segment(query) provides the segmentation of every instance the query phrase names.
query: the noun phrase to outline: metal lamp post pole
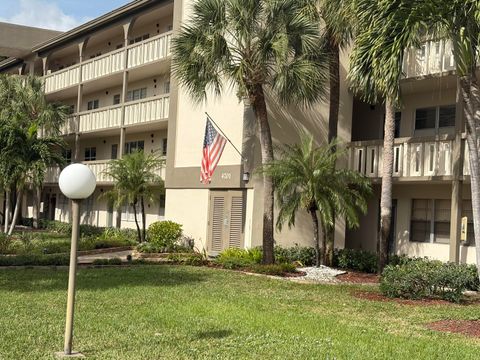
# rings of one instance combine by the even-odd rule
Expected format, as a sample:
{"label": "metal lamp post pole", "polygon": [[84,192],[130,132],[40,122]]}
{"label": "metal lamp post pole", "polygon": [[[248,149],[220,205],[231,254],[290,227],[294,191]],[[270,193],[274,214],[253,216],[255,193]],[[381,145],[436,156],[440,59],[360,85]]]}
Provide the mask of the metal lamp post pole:
{"label": "metal lamp post pole", "polygon": [[80,200],[72,200],[72,229],[71,246],[70,257],[69,274],[68,287],[67,310],[66,317],[65,336],[64,351],[65,355],[71,355],[72,353],[73,330],[74,316],[75,289],[77,262],[77,247],[79,235],[79,214]]}

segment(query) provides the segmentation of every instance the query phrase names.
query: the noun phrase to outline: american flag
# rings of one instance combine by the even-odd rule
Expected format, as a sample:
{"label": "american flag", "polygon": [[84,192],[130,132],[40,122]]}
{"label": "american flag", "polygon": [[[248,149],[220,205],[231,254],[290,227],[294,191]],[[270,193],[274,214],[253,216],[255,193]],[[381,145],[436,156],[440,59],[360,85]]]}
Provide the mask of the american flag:
{"label": "american flag", "polygon": [[223,136],[219,134],[210,121],[207,117],[203,147],[203,156],[201,164],[201,170],[200,181],[205,184],[209,184],[210,182],[216,167],[219,161],[227,141]]}

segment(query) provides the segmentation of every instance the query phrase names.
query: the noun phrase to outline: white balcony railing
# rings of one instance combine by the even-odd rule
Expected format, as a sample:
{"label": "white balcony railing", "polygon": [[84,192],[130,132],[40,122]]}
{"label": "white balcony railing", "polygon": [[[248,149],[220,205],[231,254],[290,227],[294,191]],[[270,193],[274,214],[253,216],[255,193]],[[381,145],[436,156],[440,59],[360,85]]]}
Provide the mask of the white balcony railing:
{"label": "white balcony railing", "polygon": [[92,59],[82,63],[82,81],[86,81],[90,80],[107,75],[109,75],[124,69],[124,49],[120,49]]}
{"label": "white balcony railing", "polygon": [[170,45],[172,33],[168,32],[161,36],[157,36],[135,44],[129,46],[128,50],[128,68],[134,67],[163,59],[170,55]]}
{"label": "white balcony railing", "polygon": [[[447,176],[452,175],[452,152],[453,140],[423,140],[412,138],[395,139],[393,173],[393,177],[416,177]],[[377,178],[382,176],[383,154],[383,140],[374,141],[354,142],[350,144],[351,152],[351,156],[350,165],[351,169],[358,171],[368,177]]]}
{"label": "white balcony railing", "polygon": [[75,118],[73,116],[69,116],[66,120],[66,122],[61,126],[60,131],[62,135],[65,135],[74,134],[76,130],[75,122]]}
{"label": "white balcony railing", "polygon": [[447,40],[440,40],[436,41],[428,41],[422,44],[419,49],[411,49],[406,51],[404,65],[404,73],[407,78],[429,75],[443,72],[453,70],[455,69],[455,63],[452,50],[453,50],[451,41]]}
{"label": "white balcony railing", "polygon": [[[65,69],[44,76],[45,84],[45,93],[50,93],[58,91],[71,86],[78,85],[80,80],[80,70],[82,77],[82,81],[88,81],[112,74],[124,70],[125,64],[125,49],[119,49],[69,67]],[[170,55],[170,45],[172,36],[172,32],[167,32],[128,46],[127,50],[128,62],[127,67],[131,68],[162,60],[166,58]]]}
{"label": "white balcony railing", "polygon": [[125,116],[124,125],[131,125],[149,122],[157,120],[167,119],[169,114],[169,96],[164,96],[158,97],[144,99],[140,101],[125,104]]}
{"label": "white balcony railing", "polygon": [[74,65],[67,68],[53,73],[45,76],[45,92],[48,93],[60,90],[78,84],[79,80],[80,65]]}
{"label": "white balcony railing", "polygon": [[116,105],[114,106],[100,109],[84,112],[79,114],[79,132],[85,132],[98,130],[119,127],[121,124],[121,105]]}
{"label": "white balcony railing", "polygon": [[[82,162],[86,165],[91,169],[95,176],[98,183],[113,183],[113,178],[107,175],[106,173],[108,169],[108,164],[110,160],[101,160],[95,161]],[[60,169],[57,167],[51,167],[47,169],[45,180],[45,183],[57,183],[60,173]],[[163,179],[165,179],[165,167],[157,170],[157,174]]]}

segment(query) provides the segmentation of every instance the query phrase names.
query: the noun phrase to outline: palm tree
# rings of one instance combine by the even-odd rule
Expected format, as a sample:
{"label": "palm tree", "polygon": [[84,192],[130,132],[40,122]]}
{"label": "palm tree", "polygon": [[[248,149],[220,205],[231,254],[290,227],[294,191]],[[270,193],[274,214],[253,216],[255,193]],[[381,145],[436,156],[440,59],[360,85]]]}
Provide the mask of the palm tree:
{"label": "palm tree", "polygon": [[[330,143],[337,138],[338,121],[340,102],[340,51],[350,44],[352,38],[354,21],[354,13],[352,10],[353,0],[319,0],[320,14],[323,26],[323,33],[328,51],[329,57],[329,106],[328,129],[328,142]],[[332,226],[327,226],[327,247],[326,251],[327,255],[327,265],[332,265],[333,259],[335,220],[334,216]],[[331,147],[332,152],[335,152],[335,147]]]}
{"label": "palm tree", "polygon": [[[258,0],[197,0],[194,4],[190,22],[182,27],[172,45],[174,73],[179,81],[196,101],[206,100],[207,92],[211,91],[218,96],[222,94],[226,85],[235,88],[239,99],[252,106],[256,121],[261,147],[261,158],[263,164],[271,162],[274,155],[265,94],[271,93],[283,104],[292,103],[305,105],[313,103],[323,98],[326,68],[315,0],[286,0],[280,1]],[[264,201],[263,206],[263,263],[269,264],[274,262],[274,228],[273,224],[274,188],[271,178],[266,172],[263,176]]]}
{"label": "palm tree", "polygon": [[[154,201],[154,196],[152,188],[154,184],[163,186],[163,181],[157,174],[164,164],[164,160],[153,154],[146,154],[142,151],[138,151],[133,153],[125,155],[121,159],[111,160],[105,174],[112,177],[114,181],[113,189],[101,195],[114,203],[114,206],[119,209],[126,204],[132,208],[137,229],[139,243],[145,241],[146,225],[145,202],[150,202]],[[141,231],[137,216],[137,207],[139,204],[141,208],[142,224],[142,229]]]}
{"label": "palm tree", "polygon": [[[343,169],[336,169],[336,159],[344,153],[333,149],[337,144],[333,142],[327,146],[317,147],[311,135],[303,135],[299,144],[282,146],[278,148],[277,159],[263,166],[262,171],[268,173],[272,178],[275,184],[275,189],[279,212],[276,225],[280,231],[285,221],[290,227],[295,225],[296,214],[301,210],[307,211],[311,215],[313,226],[313,236],[316,252],[316,265],[325,264],[326,246],[326,227],[332,225],[335,213],[346,217],[348,226],[356,228],[359,224],[358,214],[367,212],[367,198],[371,193],[370,181],[357,172]],[[320,245],[319,234],[319,220],[318,215],[320,215],[320,224],[322,228],[322,245]]]}
{"label": "palm tree", "polygon": [[[417,2],[409,2],[409,6],[399,6],[398,1],[356,0],[355,5],[355,11],[357,26],[351,60],[349,78],[352,89],[367,102],[374,103],[385,102],[385,116],[381,191],[380,208],[380,230],[378,236],[378,272],[382,272],[388,260],[388,237],[390,233],[392,210],[392,179],[394,156],[393,152],[395,121],[395,111],[401,104],[400,82],[402,75],[402,67],[405,49],[417,44],[422,24],[411,21],[408,15],[420,11],[416,6]],[[396,40],[396,46],[384,46],[387,38],[391,40],[393,36]]]}

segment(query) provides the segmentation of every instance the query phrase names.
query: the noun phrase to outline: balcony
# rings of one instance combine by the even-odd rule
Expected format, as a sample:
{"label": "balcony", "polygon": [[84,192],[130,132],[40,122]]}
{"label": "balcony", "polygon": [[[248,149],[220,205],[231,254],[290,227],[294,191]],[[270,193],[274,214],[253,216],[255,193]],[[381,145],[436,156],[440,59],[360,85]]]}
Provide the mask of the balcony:
{"label": "balcony", "polygon": [[[425,177],[452,176],[452,158],[453,140],[446,138],[441,140],[429,138],[395,138],[394,149],[393,177],[400,178],[408,178],[412,180]],[[383,140],[375,140],[373,141],[366,141],[354,142],[350,144],[350,168],[359,172],[370,178],[379,178],[382,176],[383,144]]]}
{"label": "balcony", "polygon": [[[164,120],[168,119],[169,111],[169,94],[162,96],[157,96],[125,103],[125,126],[132,126],[160,120]],[[79,113],[79,133],[116,128],[121,127],[121,105],[116,105],[103,108]]]}
{"label": "balcony", "polygon": [[437,41],[427,41],[421,45],[420,49],[411,49],[405,52],[404,71],[405,77],[408,78],[430,75],[455,70],[455,63],[452,51],[453,49],[451,41],[447,40],[441,40]]}
{"label": "balcony", "polygon": [[[69,67],[59,71],[44,76],[45,84],[45,93],[47,94],[62,90],[79,84],[81,75],[81,81],[86,82],[123,71],[125,67],[125,50],[122,48]],[[172,32],[167,32],[128,46],[127,51],[128,60],[127,63],[127,69],[133,68],[165,59],[170,55],[170,47]]]}
{"label": "balcony", "polygon": [[[90,168],[95,175],[98,184],[109,184],[113,183],[113,178],[107,175],[106,173],[108,166],[108,162],[111,160],[101,160],[95,161],[82,162]],[[45,183],[58,183],[58,179],[60,174],[60,169],[57,167],[51,167],[47,169],[45,180]],[[165,179],[165,167],[158,169],[157,174],[163,179]]]}

